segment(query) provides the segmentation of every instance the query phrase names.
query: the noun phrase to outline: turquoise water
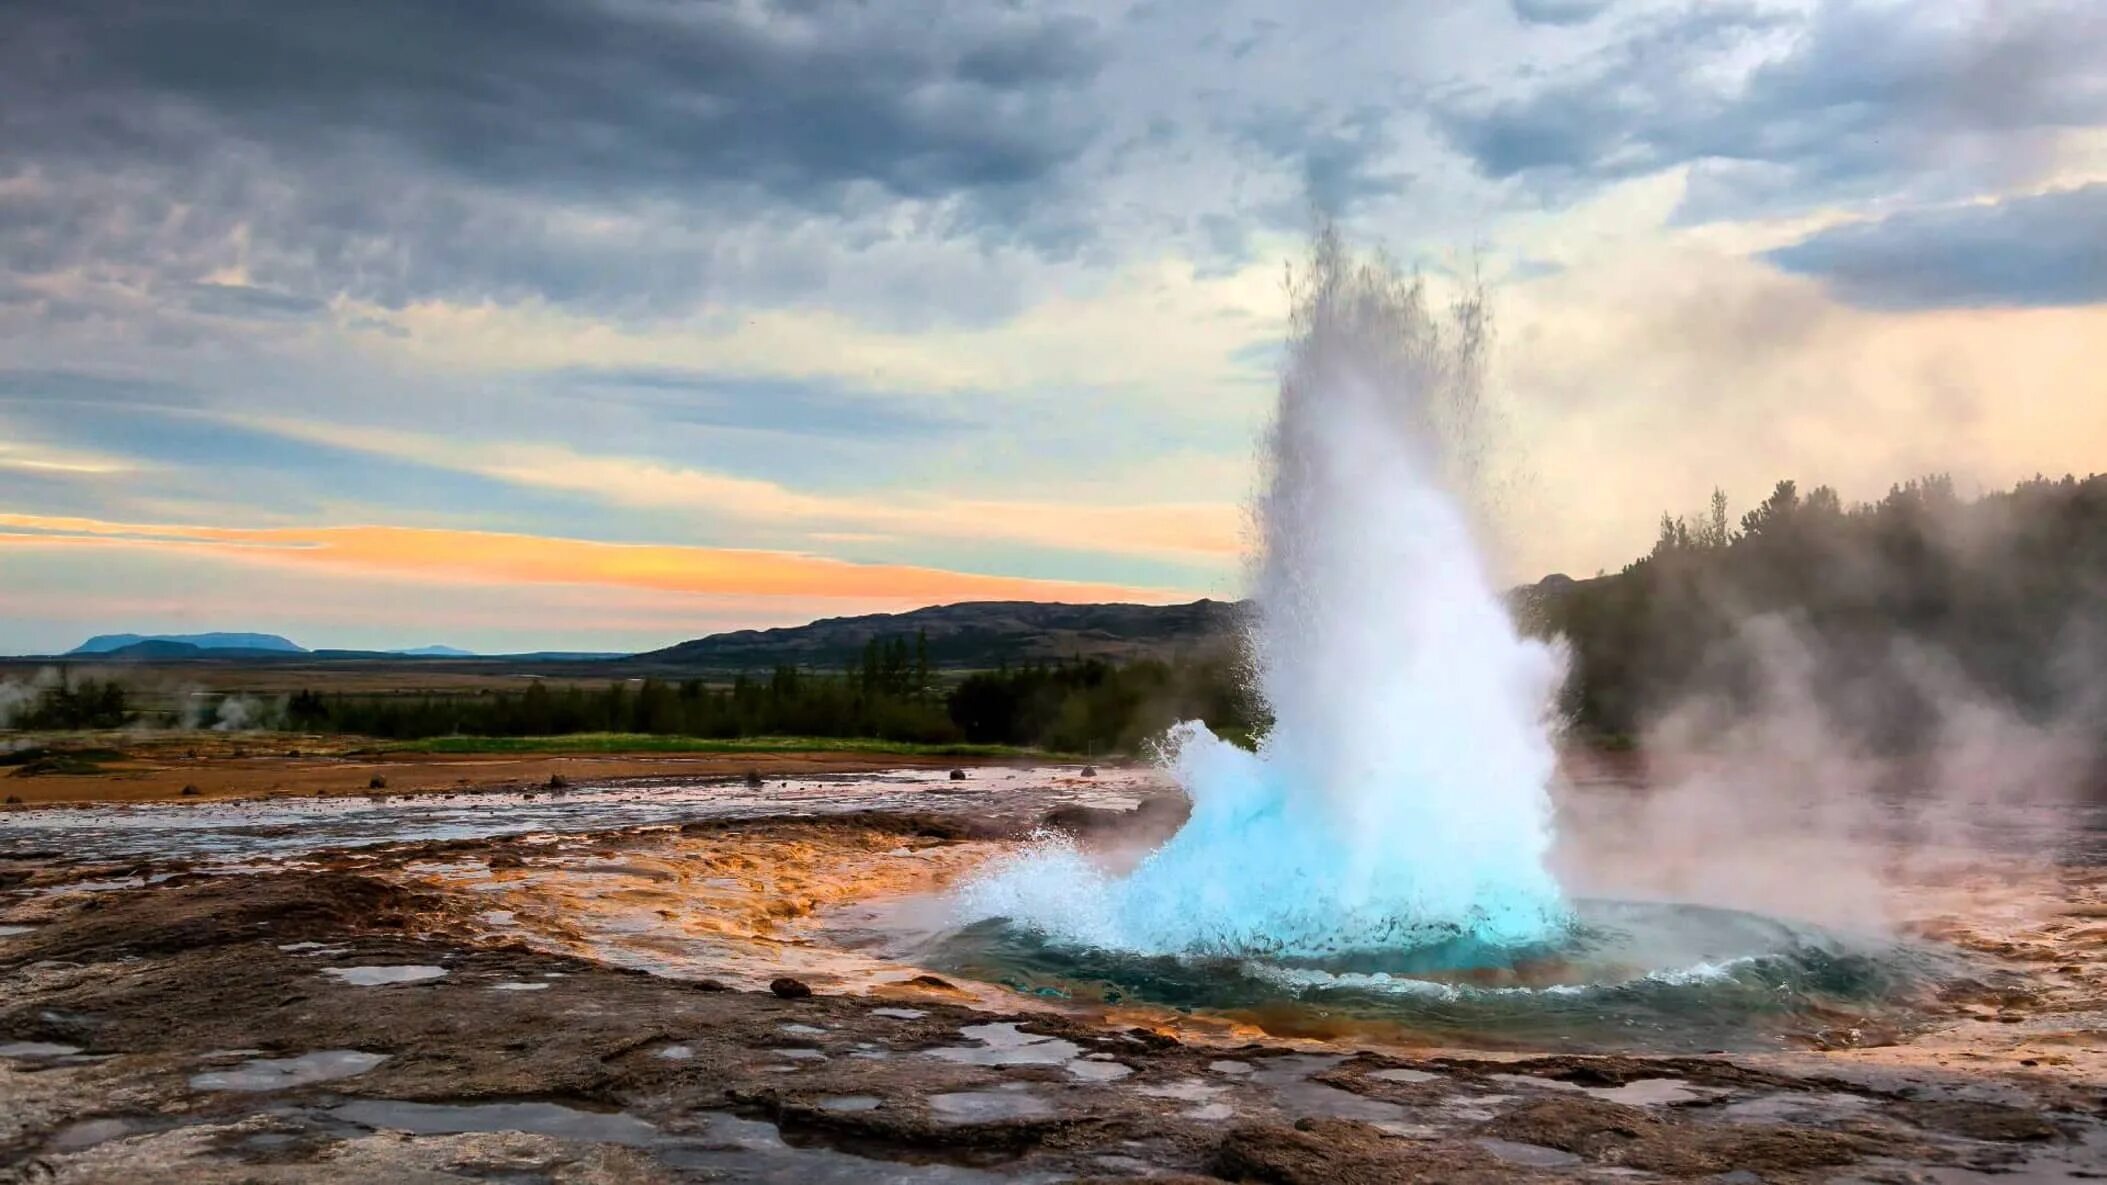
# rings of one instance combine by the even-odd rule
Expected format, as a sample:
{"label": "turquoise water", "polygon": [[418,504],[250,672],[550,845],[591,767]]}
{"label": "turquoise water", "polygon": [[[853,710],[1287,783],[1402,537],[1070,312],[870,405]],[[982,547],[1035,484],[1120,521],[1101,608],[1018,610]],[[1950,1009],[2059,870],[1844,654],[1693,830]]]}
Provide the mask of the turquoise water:
{"label": "turquoise water", "polygon": [[1850,937],[1746,912],[1682,905],[1580,899],[1573,903],[1571,925],[1554,940],[1526,947],[1493,944],[1465,935],[1425,945],[1306,958],[1146,956],[1070,942],[1007,919],[988,919],[920,941],[912,956],[920,964],[1028,992],[1089,1002],[1144,1003],[1245,1016],[1275,1031],[1319,1033],[1374,1026],[1461,1045],[1583,1051],[1692,1052],[1773,1048],[1810,1043],[1864,1044],[1923,1025],[1920,1004],[1939,983],[1963,970],[1955,954],[1926,947]]}

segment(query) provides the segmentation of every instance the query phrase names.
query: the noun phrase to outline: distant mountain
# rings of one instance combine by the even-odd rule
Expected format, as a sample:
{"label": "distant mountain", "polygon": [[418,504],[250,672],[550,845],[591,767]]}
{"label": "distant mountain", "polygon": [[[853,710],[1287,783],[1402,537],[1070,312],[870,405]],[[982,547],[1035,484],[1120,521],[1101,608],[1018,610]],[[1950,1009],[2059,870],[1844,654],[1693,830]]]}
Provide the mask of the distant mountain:
{"label": "distant mountain", "polygon": [[234,647],[202,647],[186,642],[170,640],[148,639],[113,649],[70,656],[103,662],[152,663],[197,661],[228,662],[280,662],[305,658],[308,652]]}
{"label": "distant mountain", "polygon": [[926,635],[932,665],[954,669],[992,667],[1004,662],[1094,657],[1123,661],[1141,658],[1167,658],[1223,649],[1231,645],[1244,615],[1243,604],[1203,600],[1181,605],[1065,604],[1030,602],[974,602],[926,608],[903,613],[824,619],[804,626],[717,634],[633,657],[634,663],[708,670],[762,670],[781,664],[835,669],[858,660],[869,640]]}
{"label": "distant mountain", "polygon": [[108,654],[138,647],[144,644],[169,644],[200,652],[219,651],[256,651],[299,654],[308,653],[304,648],[279,635],[255,633],[208,633],[181,635],[146,635],[124,633],[94,636],[68,653],[72,655]]}
{"label": "distant mountain", "polygon": [[444,645],[430,645],[428,646],[390,651],[389,654],[406,657],[426,657],[467,658],[478,657],[476,652]]}

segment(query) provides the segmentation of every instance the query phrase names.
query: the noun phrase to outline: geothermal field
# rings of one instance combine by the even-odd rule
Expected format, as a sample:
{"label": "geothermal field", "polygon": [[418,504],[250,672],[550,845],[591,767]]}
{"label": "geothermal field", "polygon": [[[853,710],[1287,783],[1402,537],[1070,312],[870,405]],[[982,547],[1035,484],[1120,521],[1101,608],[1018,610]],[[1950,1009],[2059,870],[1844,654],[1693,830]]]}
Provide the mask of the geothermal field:
{"label": "geothermal field", "polygon": [[[1427,312],[1421,292],[1322,243],[1302,286],[1258,503],[1247,669],[1270,720],[1253,740],[1177,723],[1136,759],[775,754],[442,761],[276,734],[217,734],[206,748],[131,738],[92,776],[49,754],[0,822],[0,1173],[34,1182],[1224,1181],[1309,1184],[1411,1181],[2058,1181],[2107,1174],[2107,817],[2059,733],[1954,694],[1934,706],[1967,724],[1964,744],[1882,756],[1849,746],[1808,696],[1756,694],[1706,745],[1590,746],[1568,736],[1557,703],[1570,655],[1561,639],[1523,633],[1485,568],[1476,334]],[[1795,640],[1773,636],[1755,669],[1781,685],[1794,677]]]}

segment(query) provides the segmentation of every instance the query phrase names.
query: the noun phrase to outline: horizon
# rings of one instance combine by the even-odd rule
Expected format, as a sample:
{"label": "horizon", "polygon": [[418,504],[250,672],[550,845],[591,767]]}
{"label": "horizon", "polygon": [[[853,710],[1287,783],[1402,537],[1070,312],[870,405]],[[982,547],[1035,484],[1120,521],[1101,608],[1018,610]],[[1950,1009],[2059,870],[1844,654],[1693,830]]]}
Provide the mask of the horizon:
{"label": "horizon", "polygon": [[1695,511],[1717,486],[1745,510],[1785,475],[1859,501],[1932,471],[1975,493],[2107,465],[2107,68],[2107,9],[2071,0],[1912,6],[1866,0],[1766,0],[1729,9],[1652,0],[1486,0],[1429,11],[1365,4],[1317,13],[1259,2],[1195,13],[1157,6],[882,9],[535,1],[442,19],[424,5],[382,3],[285,15],[259,3],[157,8],[88,1],[9,15],[0,48],[0,344],[0,654],[65,649],[96,633],[270,632],[344,648],[635,652],[715,633],[985,599],[1160,603],[1244,597],[1245,512],[1288,326],[1281,274],[1323,222],[1423,277],[1434,306],[1480,285],[1495,317],[1487,387],[1504,428],[1489,477],[1501,494],[1485,557],[1503,585],[1615,569],[1645,551],[1661,512]]}

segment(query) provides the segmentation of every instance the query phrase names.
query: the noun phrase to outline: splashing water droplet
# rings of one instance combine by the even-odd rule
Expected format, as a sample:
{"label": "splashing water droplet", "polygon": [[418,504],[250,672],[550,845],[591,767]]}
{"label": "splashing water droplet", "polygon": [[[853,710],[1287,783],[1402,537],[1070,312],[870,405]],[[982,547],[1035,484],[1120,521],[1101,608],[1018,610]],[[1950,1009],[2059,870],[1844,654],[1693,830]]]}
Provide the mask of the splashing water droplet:
{"label": "splashing water droplet", "polygon": [[1568,911],[1543,861],[1550,843],[1548,787],[1555,767],[1551,706],[1564,669],[1557,647],[1521,636],[1495,589],[1473,531],[1483,319],[1469,302],[1446,324],[1428,313],[1423,288],[1382,265],[1357,262],[1326,232],[1295,296],[1294,332],[1269,443],[1269,473],[1256,509],[1262,544],[1253,570],[1257,613],[1250,632],[1257,687],[1274,719],[1256,753],[1233,746],[1192,721],[1168,735],[1163,759],[1194,802],[1186,826],[1124,878],[1108,875],[1066,843],[1046,842],[966,887],[961,911],[970,918],[1004,917],[1077,945],[1147,953],[1325,958],[1348,952],[1455,943],[1506,948],[1542,943],[1562,932]]}

